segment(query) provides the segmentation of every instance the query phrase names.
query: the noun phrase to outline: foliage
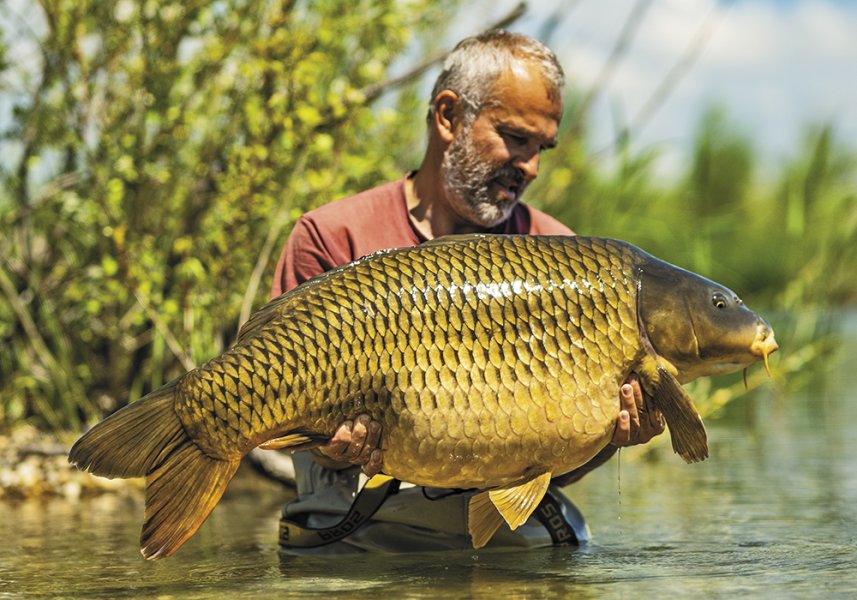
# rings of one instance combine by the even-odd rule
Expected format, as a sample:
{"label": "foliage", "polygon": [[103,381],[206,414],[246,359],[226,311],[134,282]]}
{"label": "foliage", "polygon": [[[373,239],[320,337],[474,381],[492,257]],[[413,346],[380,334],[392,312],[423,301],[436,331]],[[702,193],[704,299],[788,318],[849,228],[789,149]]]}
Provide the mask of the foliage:
{"label": "foliage", "polygon": [[[290,222],[305,209],[402,174],[406,167],[396,161],[421,133],[413,94],[401,96],[405,108],[372,111],[364,91],[383,81],[392,61],[425,43],[448,4],[418,0],[289,1],[223,0],[208,2],[55,0],[22,3],[4,13],[0,93],[14,108],[2,122],[0,191],[0,423],[35,416],[50,428],[78,427],[80,419],[91,420],[222,350],[235,336],[239,315],[264,301],[270,274]],[[9,60],[10,49],[26,50],[26,61]]]}
{"label": "foliage", "polygon": [[545,157],[544,178],[535,183],[529,199],[541,199],[544,207],[580,233],[618,237],[634,242],[655,255],[726,284],[761,305],[784,310],[839,306],[857,301],[857,161],[857,155],[835,139],[832,125],[810,127],[796,157],[785,164],[778,175],[757,175],[757,155],[748,134],[732,123],[723,108],[713,107],[702,118],[687,173],[675,183],[656,175],[657,148],[632,154],[628,139],[618,146],[615,169],[600,168],[596,157],[585,150],[585,138],[562,138],[558,147]]}

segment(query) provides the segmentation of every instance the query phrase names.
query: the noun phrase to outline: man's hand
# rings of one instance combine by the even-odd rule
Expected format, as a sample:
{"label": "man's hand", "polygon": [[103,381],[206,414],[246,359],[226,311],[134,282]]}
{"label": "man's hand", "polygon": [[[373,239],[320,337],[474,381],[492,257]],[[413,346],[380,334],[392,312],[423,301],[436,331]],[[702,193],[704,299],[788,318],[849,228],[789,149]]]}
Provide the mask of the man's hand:
{"label": "man's hand", "polygon": [[364,473],[370,477],[380,472],[382,464],[382,452],[379,447],[381,431],[381,422],[373,421],[368,414],[361,414],[353,421],[346,421],[341,424],[327,445],[315,449],[316,458],[327,459],[318,461],[328,468],[344,468],[350,465],[360,465]]}
{"label": "man's hand", "polygon": [[607,462],[616,452],[620,447],[646,443],[652,438],[663,433],[665,426],[661,413],[655,409],[650,409],[646,406],[637,376],[632,373],[621,386],[619,395],[620,411],[615,427],[611,442],[587,463],[561,476],[554,478],[553,482],[562,487],[578,481],[586,474]]}
{"label": "man's hand", "polygon": [[665,429],[664,419],[657,409],[646,407],[637,376],[632,373],[620,388],[620,412],[611,442],[613,446],[619,447],[636,445],[645,443],[654,437],[663,433]]}

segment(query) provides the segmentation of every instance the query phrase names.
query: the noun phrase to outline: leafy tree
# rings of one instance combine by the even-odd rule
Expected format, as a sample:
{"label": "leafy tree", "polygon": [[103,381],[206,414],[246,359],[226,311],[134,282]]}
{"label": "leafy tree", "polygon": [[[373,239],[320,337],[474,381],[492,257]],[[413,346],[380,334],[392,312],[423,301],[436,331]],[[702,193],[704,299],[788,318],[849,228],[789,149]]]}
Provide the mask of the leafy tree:
{"label": "leafy tree", "polygon": [[[144,1],[44,0],[20,3],[16,14],[7,6],[2,26],[2,99],[13,108],[9,119],[1,119],[0,219],[0,423],[35,416],[50,428],[75,427],[133,398],[222,350],[234,338],[240,317],[265,300],[273,262],[293,220],[306,209],[399,175],[409,166],[396,161],[422,136],[421,112],[412,93],[389,97],[387,110],[372,108],[392,63],[407,51],[413,54],[432,46],[431,32],[438,26],[451,2],[362,0],[292,1],[288,0]],[[8,59],[11,51],[27,55],[20,63]]]}

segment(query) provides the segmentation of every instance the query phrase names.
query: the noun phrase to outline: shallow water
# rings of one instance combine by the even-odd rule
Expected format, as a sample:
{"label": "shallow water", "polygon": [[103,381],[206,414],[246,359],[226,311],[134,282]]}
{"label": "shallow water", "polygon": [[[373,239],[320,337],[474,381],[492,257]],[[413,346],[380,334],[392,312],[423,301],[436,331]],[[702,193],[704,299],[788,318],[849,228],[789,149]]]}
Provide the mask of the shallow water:
{"label": "shallow water", "polygon": [[557,597],[595,598],[699,595],[705,597],[857,597],[857,443],[854,427],[857,413],[857,317],[847,320],[843,367],[818,377],[815,383],[796,395],[778,391],[771,385],[736,402],[708,425],[712,457],[701,465],[686,465],[663,447],[643,461],[630,450],[567,491],[587,516],[595,541],[582,548],[552,548],[530,551],[478,551],[336,557],[279,557],[276,544],[278,509],[288,493],[242,472],[200,532],[172,558],[152,563],[142,559],[137,548],[143,501],[137,494],[68,500],[54,499],[0,504],[0,598],[24,596],[94,598],[310,597],[343,594],[357,598],[501,597],[506,598]]}

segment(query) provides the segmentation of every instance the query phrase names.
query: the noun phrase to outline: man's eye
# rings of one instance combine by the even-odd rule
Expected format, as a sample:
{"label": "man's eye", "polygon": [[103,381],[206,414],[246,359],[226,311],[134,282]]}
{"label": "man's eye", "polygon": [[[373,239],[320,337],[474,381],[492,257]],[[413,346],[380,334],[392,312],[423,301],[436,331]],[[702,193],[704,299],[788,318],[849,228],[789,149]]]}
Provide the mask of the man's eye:
{"label": "man's eye", "polygon": [[527,138],[521,135],[516,134],[507,132],[500,134],[508,141],[517,145],[524,145],[528,142]]}

